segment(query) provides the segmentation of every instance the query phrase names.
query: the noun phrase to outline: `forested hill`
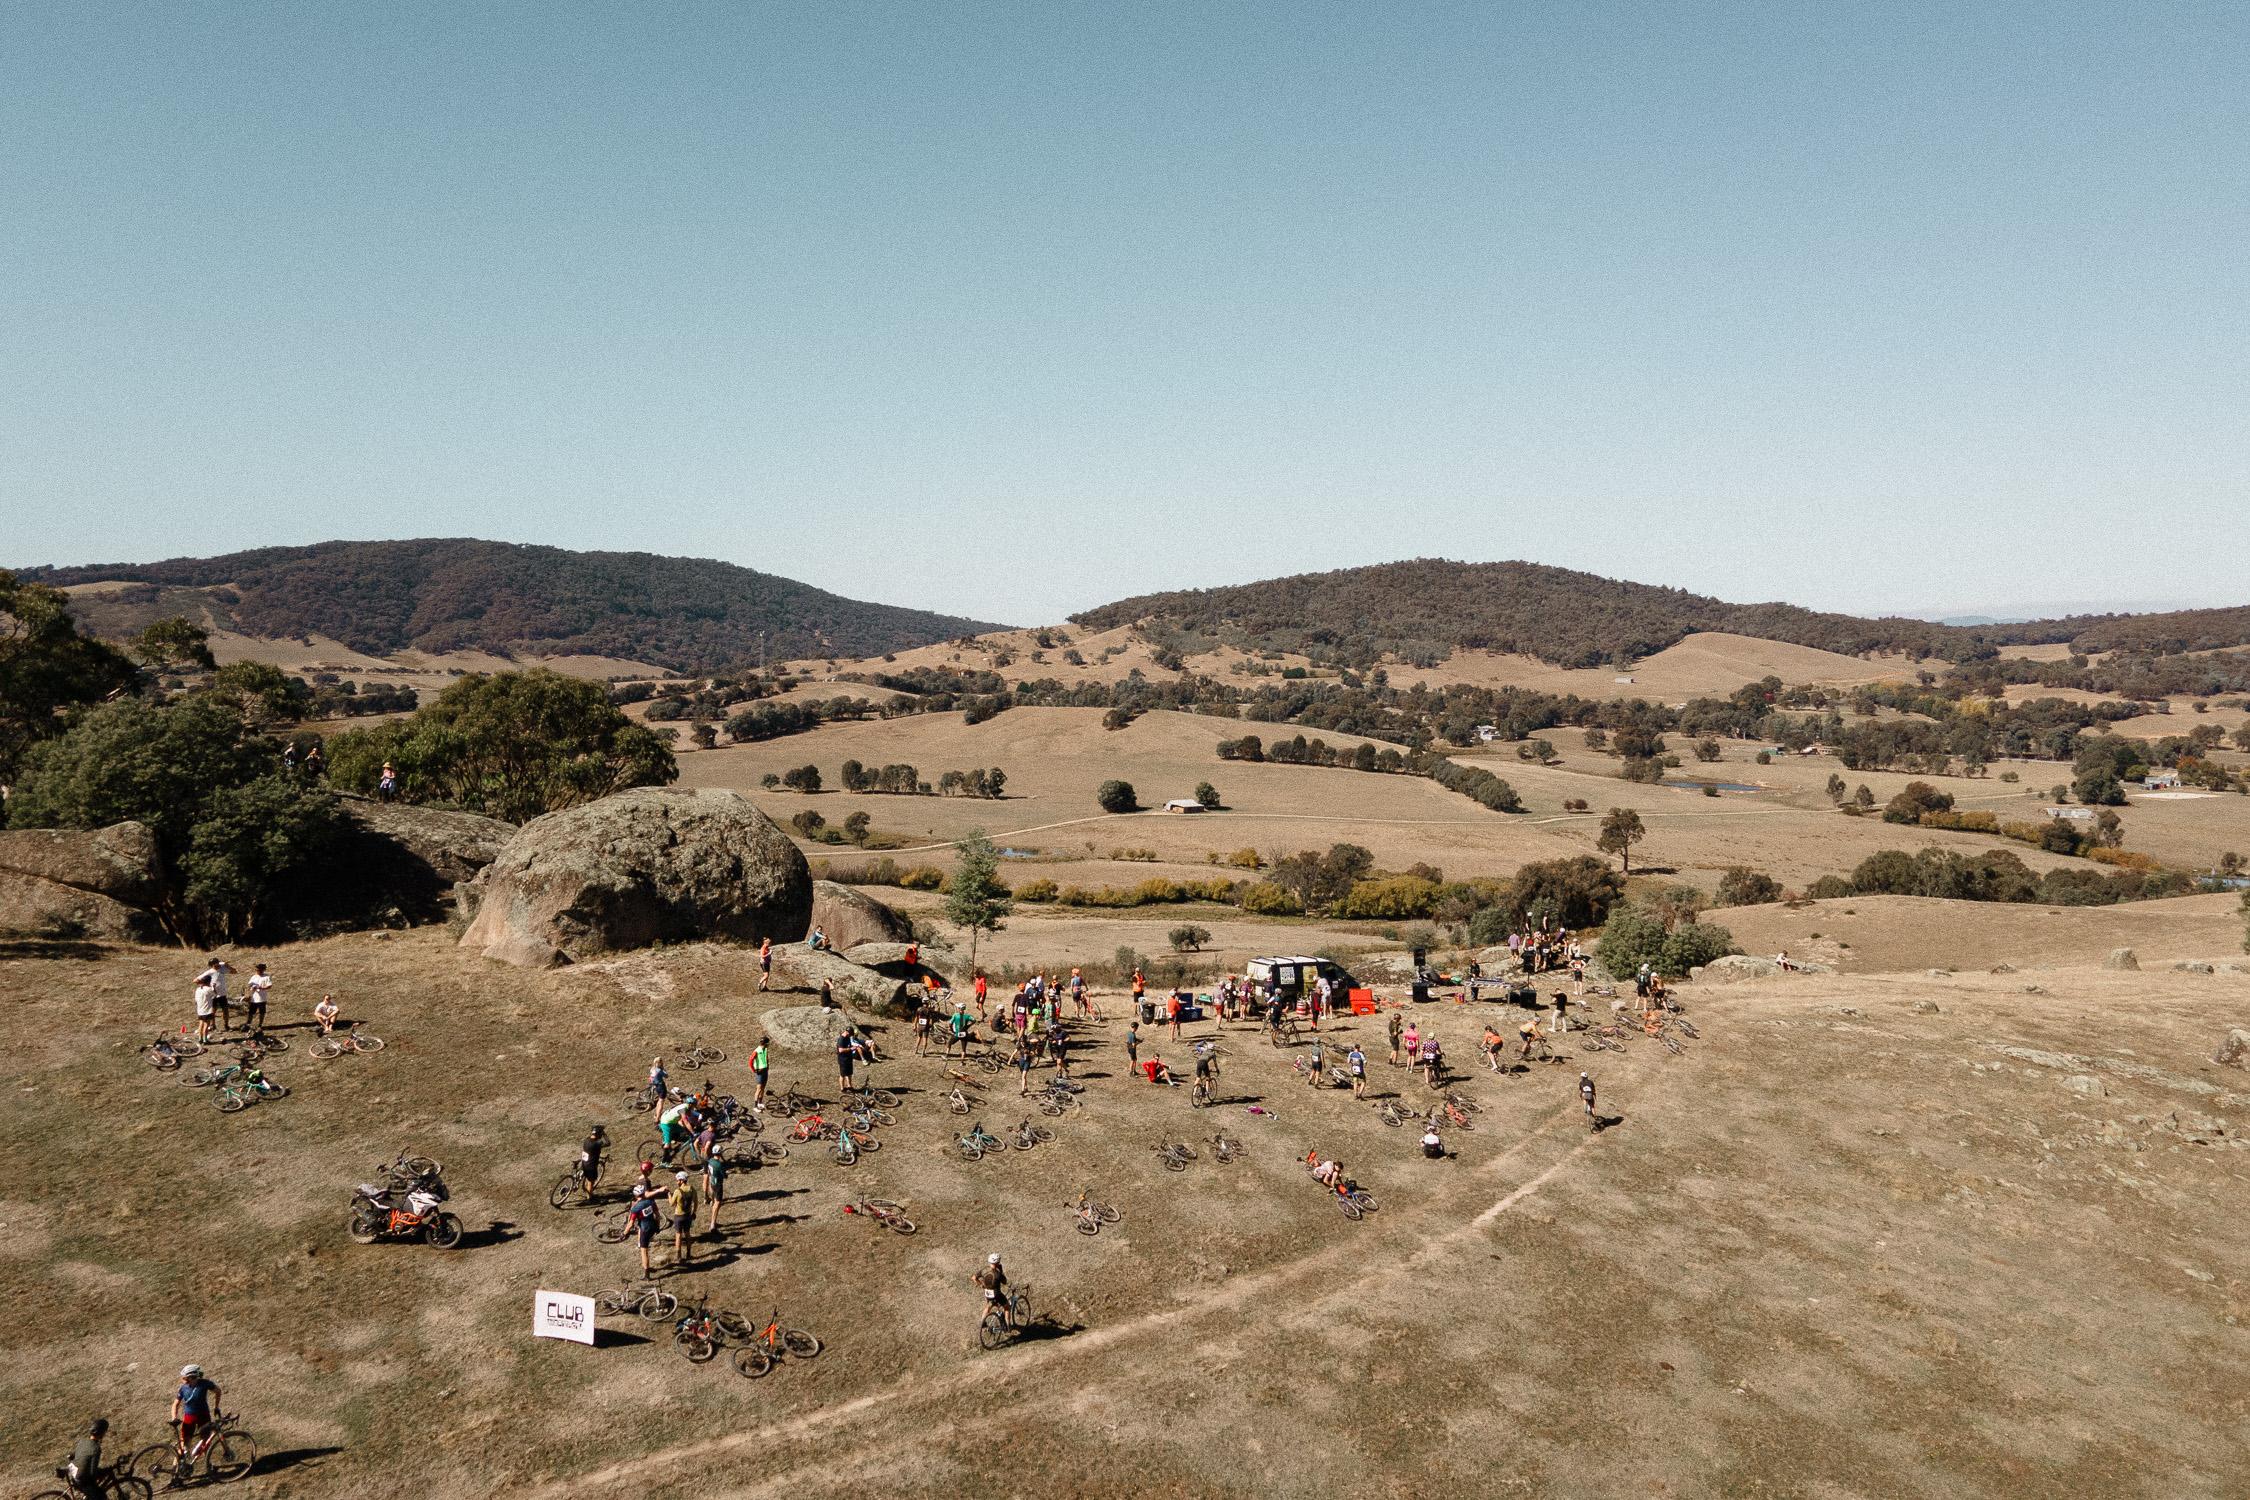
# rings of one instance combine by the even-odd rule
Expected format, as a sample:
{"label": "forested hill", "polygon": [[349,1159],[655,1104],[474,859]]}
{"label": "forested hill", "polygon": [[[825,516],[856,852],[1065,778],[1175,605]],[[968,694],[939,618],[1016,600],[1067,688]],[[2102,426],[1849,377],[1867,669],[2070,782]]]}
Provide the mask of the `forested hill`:
{"label": "forested hill", "polygon": [[2084,617],[1965,628],[1906,618],[1869,619],[1775,603],[1741,605],[1691,593],[1525,562],[1466,563],[1426,559],[1280,578],[1246,585],[1138,596],[1074,616],[1074,622],[1095,630],[1142,622],[1175,636],[1301,651],[1342,661],[1366,663],[1389,651],[1409,661],[1433,662],[1463,648],[1523,653],[1569,668],[1631,662],[1699,631],[1725,631],[1849,654],[1882,651],[1961,658],[2009,644],[2076,642],[2088,649],[2196,650],[2250,643],[2250,608]]}
{"label": "forested hill", "polygon": [[121,580],[147,587],[102,598],[102,614],[131,609],[136,593],[164,614],[200,604],[215,625],[266,638],[322,634],[369,653],[466,649],[597,654],[644,661],[692,673],[757,662],[762,648],[770,658],[877,655],[998,628],[991,624],[900,607],[854,601],[797,582],[722,562],[622,552],[584,552],[465,539],[335,542],[155,563],[21,569],[21,577],[55,585]]}

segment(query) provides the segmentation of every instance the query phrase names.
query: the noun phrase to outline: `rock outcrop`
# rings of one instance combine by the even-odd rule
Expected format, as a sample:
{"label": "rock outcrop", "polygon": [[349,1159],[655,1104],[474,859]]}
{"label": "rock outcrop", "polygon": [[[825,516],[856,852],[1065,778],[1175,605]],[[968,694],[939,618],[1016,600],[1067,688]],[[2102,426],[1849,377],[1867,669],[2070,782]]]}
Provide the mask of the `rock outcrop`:
{"label": "rock outcrop", "polygon": [[829,947],[842,952],[866,943],[905,943],[914,937],[912,922],[890,907],[850,887],[825,879],[814,881],[810,922],[805,937],[814,927],[821,930]]}
{"label": "rock outcrop", "polygon": [[2112,950],[2103,960],[2102,967],[2109,970],[2137,971],[2140,967],[2135,951],[2129,947],[2121,947]]}
{"label": "rock outcrop", "polygon": [[535,819],[516,832],[492,863],[464,888],[464,907],[475,911],[460,945],[485,956],[524,966],[546,966],[584,956],[649,947],[657,943],[711,939],[744,943],[793,941],[811,925],[812,879],[803,856],[783,833],[745,798],[729,791],[640,788]]}
{"label": "rock outcrop", "polygon": [[36,936],[154,943],[167,937],[153,910],[164,890],[161,853],[154,831],[139,822],[126,822],[95,830],[20,830],[0,832],[0,931]]}
{"label": "rock outcrop", "polygon": [[456,890],[490,864],[517,831],[514,824],[458,810],[385,803],[347,794],[340,799],[350,826],[341,849],[324,865],[321,879],[285,896],[276,908],[286,923],[301,934],[428,923],[443,920]]}

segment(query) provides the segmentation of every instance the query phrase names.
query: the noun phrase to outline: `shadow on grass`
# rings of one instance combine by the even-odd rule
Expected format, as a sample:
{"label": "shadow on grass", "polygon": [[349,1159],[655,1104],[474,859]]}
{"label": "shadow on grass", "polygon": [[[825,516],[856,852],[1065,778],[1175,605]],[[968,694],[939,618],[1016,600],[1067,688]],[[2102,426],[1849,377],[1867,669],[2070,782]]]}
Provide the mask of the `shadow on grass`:
{"label": "shadow on grass", "polygon": [[315,1464],[318,1460],[343,1451],[342,1447],[329,1446],[290,1449],[262,1454],[247,1473],[251,1476],[261,1476],[281,1472],[308,1464]]}
{"label": "shadow on grass", "polygon": [[616,1328],[596,1326],[594,1348],[616,1348],[649,1344],[651,1340],[643,1335]]}
{"label": "shadow on grass", "polygon": [[1073,1322],[1068,1323],[1043,1316],[1034,1317],[1030,1324],[1018,1333],[1015,1343],[1028,1343],[1062,1340],[1084,1331],[1085,1325]]}
{"label": "shadow on grass", "polygon": [[0,940],[0,959],[100,959],[107,951],[103,945],[85,940],[12,937]]}
{"label": "shadow on grass", "polygon": [[766,1202],[809,1193],[808,1187],[762,1189],[745,1194],[730,1197],[728,1202]]}
{"label": "shadow on grass", "polygon": [[477,1249],[506,1243],[523,1237],[523,1231],[510,1221],[494,1220],[484,1229],[465,1231],[457,1248],[466,1249]]}
{"label": "shadow on grass", "polygon": [[1603,1133],[1624,1123],[1624,1117],[1620,1115],[1597,1115],[1591,1127],[1594,1133]]}

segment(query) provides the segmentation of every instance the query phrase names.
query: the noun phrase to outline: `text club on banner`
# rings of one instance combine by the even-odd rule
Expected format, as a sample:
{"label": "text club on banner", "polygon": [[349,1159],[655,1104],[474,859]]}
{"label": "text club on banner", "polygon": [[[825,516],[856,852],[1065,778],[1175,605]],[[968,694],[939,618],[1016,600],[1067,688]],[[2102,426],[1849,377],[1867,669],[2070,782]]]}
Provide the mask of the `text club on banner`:
{"label": "text club on banner", "polygon": [[595,1343],[595,1306],[591,1298],[565,1292],[540,1290],[535,1293],[534,1312],[534,1336],[563,1339],[590,1345]]}

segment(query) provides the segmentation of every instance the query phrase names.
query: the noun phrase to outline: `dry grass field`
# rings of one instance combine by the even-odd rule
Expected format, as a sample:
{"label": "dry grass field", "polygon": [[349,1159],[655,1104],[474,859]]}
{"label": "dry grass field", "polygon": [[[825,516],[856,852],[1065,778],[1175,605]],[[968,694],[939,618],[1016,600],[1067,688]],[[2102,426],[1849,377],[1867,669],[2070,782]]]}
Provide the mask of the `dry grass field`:
{"label": "dry grass field", "polygon": [[[607,1119],[622,1146],[642,1132],[619,1104],[652,1055],[706,1037],[740,1058],[764,1007],[746,953],[693,946],[544,974],[463,961],[440,930],[309,943],[274,953],[287,1015],[327,988],[392,1042],[385,1053],[315,1064],[296,1049],[272,1066],[294,1095],[231,1117],[138,1061],[135,1047],[180,1017],[191,964],[171,950],[24,951],[1,958],[15,1171],[0,1201],[0,1286],[17,1312],[1,1386],[0,1472],[29,1491],[69,1428],[104,1410],[130,1443],[154,1439],[176,1366],[206,1363],[270,1456],[240,1492],[258,1496],[1396,1495],[2220,1498],[2241,1495],[2250,1282],[2242,1080],[2206,1057],[2250,995],[2250,979],[2055,968],[2032,998],[2015,976],[1808,975],[1686,995],[1703,1039],[1675,1058],[1645,1043],[1524,1073],[1469,1072],[1476,1126],[1435,1163],[1343,1093],[1306,1089],[1274,1048],[1230,1030],[1219,1109],[1124,1078],[1114,1023],[1081,1056],[1089,1104],[1037,1152],[966,1164],[949,1153],[942,1070],[893,1033],[876,1079],[906,1099],[878,1154],[849,1171],[806,1152],[737,1180],[718,1235],[667,1286],[758,1317],[773,1308],[824,1337],[826,1352],[755,1382],[679,1359],[660,1326],[611,1319],[601,1348],[530,1340],[524,1323],[535,1288],[593,1291],[632,1277],[632,1252],[595,1243],[586,1211],[551,1211],[543,1195],[589,1120]],[[342,1231],[349,1185],[405,1145],[446,1161],[466,1246],[353,1245]],[[1016,1347],[977,1352],[968,1274],[998,1249],[1046,1319]],[[1308,1144],[1341,1158],[1381,1207],[1346,1223],[1295,1164]],[[1150,1147],[1225,1130],[1248,1143],[1248,1160],[1161,1172]],[[923,1228],[902,1240],[840,1212],[854,1192],[905,1200]],[[1415,1007],[1466,1068],[1484,1008]],[[1124,1215],[1095,1239],[1072,1233],[1063,1202],[1089,1183]],[[833,1093],[822,1057],[785,1056],[777,1078]],[[1580,1065],[1594,1071],[1605,1129],[1589,1132],[1572,1087]],[[1376,1092],[1423,1097],[1377,1050]],[[980,1116],[998,1126],[1022,1113],[998,1088]],[[2143,933],[2146,952],[2200,941]]]}

